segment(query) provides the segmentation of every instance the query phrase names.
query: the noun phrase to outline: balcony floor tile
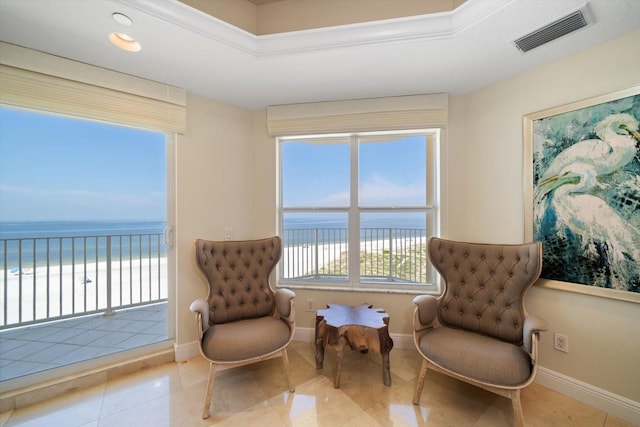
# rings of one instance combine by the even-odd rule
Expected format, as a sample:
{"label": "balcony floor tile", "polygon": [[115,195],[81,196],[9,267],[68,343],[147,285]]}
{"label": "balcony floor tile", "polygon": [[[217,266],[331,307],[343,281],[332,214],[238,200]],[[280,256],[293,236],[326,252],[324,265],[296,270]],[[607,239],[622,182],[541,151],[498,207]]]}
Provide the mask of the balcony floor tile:
{"label": "balcony floor tile", "polygon": [[77,345],[73,345],[60,343],[57,343],[53,346],[48,346],[42,351],[36,352],[24,357],[24,361],[40,363],[45,363],[58,364],[57,360],[62,357],[68,353],[79,350],[81,347]]}
{"label": "balcony floor tile", "polygon": [[[81,334],[86,333],[84,330],[80,330],[73,328],[68,329],[62,328],[55,328],[55,330],[52,330],[50,334],[41,337],[36,340],[38,341],[56,343],[63,343]],[[31,336],[30,339],[34,339]]]}
{"label": "balcony floor tile", "polygon": [[0,382],[83,361],[168,340],[167,311],[167,303],[161,303],[118,311],[109,317],[99,314],[45,323],[0,331]]}
{"label": "balcony floor tile", "polygon": [[96,330],[83,330],[82,332],[64,341],[65,343],[69,344],[84,345],[88,345],[99,340],[105,336],[105,332]]}

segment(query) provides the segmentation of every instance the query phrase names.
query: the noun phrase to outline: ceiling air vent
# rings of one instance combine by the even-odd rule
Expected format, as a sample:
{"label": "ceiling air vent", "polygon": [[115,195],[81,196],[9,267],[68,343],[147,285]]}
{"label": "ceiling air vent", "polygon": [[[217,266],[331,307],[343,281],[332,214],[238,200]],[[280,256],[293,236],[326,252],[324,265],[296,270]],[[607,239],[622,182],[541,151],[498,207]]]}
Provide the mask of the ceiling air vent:
{"label": "ceiling air vent", "polygon": [[582,10],[579,10],[549,24],[518,39],[514,41],[517,48],[523,52],[526,52],[575,31],[588,25],[588,23]]}

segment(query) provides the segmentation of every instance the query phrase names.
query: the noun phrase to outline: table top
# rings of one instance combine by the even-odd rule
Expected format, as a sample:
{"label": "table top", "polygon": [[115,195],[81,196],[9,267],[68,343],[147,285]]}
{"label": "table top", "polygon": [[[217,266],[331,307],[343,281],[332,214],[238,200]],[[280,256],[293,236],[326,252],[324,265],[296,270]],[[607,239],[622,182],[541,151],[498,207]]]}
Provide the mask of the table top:
{"label": "table top", "polygon": [[372,305],[364,304],[357,306],[349,306],[341,304],[328,304],[327,309],[318,310],[316,315],[323,318],[328,325],[338,328],[350,325],[355,325],[369,327],[378,329],[387,326],[389,321],[389,315],[384,309],[378,308],[372,308]]}

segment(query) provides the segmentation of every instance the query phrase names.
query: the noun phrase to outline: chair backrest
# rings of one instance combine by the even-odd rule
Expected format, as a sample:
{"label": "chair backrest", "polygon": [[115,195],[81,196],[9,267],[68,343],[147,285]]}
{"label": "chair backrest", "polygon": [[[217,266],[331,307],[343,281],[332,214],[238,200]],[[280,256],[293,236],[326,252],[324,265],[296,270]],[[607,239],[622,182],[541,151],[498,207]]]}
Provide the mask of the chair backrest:
{"label": "chair backrest", "polygon": [[267,316],[273,314],[275,305],[274,292],[269,283],[269,276],[281,257],[281,241],[279,236],[269,238],[256,240],[236,241],[208,241],[200,239],[196,240],[196,254],[197,264],[208,280],[209,290],[207,300],[209,304],[209,325]]}
{"label": "chair backrest", "polygon": [[540,243],[534,243],[507,245],[457,242],[438,238],[430,238],[428,245],[428,253],[432,264],[442,276],[444,291],[440,301],[438,314],[440,322],[445,325],[481,333],[515,344],[521,344],[523,336],[523,324],[526,312],[524,306],[524,297],[527,291],[540,276],[542,264],[542,247]]}

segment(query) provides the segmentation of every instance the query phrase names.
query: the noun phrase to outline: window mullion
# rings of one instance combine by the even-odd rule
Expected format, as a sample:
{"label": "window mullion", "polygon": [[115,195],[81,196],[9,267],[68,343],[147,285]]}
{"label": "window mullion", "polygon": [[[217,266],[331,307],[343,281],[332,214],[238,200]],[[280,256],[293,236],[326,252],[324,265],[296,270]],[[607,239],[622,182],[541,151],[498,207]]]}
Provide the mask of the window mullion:
{"label": "window mullion", "polygon": [[427,183],[426,190],[427,188],[426,206],[428,214],[426,228],[428,235],[439,235],[440,229],[440,216],[438,212],[440,208],[440,190],[437,184],[439,177],[439,155],[438,151],[439,147],[435,140],[439,140],[439,130],[434,134],[429,135],[427,141],[427,148],[426,152],[427,156],[426,163],[428,172],[426,177]]}
{"label": "window mullion", "polygon": [[358,177],[359,173],[358,144],[358,139],[356,135],[352,135],[350,142],[350,200],[348,220],[348,240],[349,238],[348,251],[349,282],[354,286],[360,282],[360,224],[359,201],[359,184]]}
{"label": "window mullion", "polygon": [[[421,244],[439,229],[438,152],[438,132],[433,130],[401,132],[382,132],[342,135],[337,140],[334,135],[287,138],[287,145],[279,138],[280,181],[278,198],[280,215],[279,222],[286,248],[281,278],[302,287],[336,284],[358,290],[379,289],[400,290],[419,289],[433,284],[432,271],[428,267]],[[297,193],[309,177],[315,177],[315,182],[309,181],[306,192]],[[287,207],[284,202],[287,189],[291,190]],[[339,238],[332,234],[331,227],[338,227]],[[344,259],[336,258],[345,252],[349,255],[346,264]],[[304,234],[316,229],[315,239],[311,234]],[[285,165],[285,144],[288,161]],[[316,185],[326,181],[326,186]]]}

